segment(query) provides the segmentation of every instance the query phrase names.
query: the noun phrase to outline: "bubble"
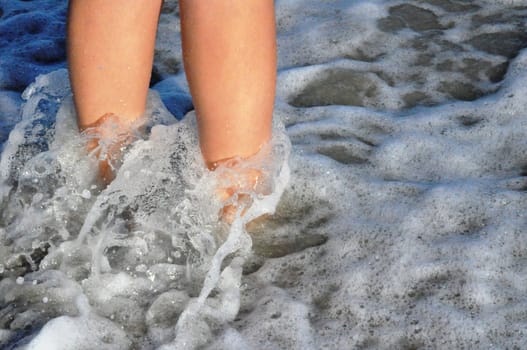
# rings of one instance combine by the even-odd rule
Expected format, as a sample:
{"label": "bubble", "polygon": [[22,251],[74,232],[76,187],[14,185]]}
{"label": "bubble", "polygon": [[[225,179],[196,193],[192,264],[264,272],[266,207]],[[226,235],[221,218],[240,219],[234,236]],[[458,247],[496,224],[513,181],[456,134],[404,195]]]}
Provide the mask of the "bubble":
{"label": "bubble", "polygon": [[[161,98],[181,117],[191,106],[183,73],[172,77],[150,94],[145,131],[126,150],[114,182],[104,189],[97,181],[95,157],[85,154],[85,140],[77,130],[66,70],[39,77],[26,91],[21,120],[10,135],[0,161],[1,199],[0,258],[4,278],[0,283],[0,314],[13,315],[8,330],[0,330],[1,342],[9,338],[7,348],[23,344],[28,348],[160,348],[199,347],[211,349],[472,348],[523,347],[526,244],[523,239],[526,179],[525,108],[527,57],[521,48],[525,41],[522,28],[527,11],[516,1],[474,1],[469,4],[444,0],[408,1],[276,1],[279,55],[279,72],[272,157],[263,158],[266,178],[258,191],[247,191],[245,216],[236,216],[232,226],[217,220],[223,203],[212,195],[221,176],[204,168],[198,144],[195,112],[178,121],[163,106]],[[173,55],[181,41],[175,3],[160,18],[160,66],[178,70]],[[249,161],[241,166],[252,168],[257,163]],[[24,329],[27,324],[38,325],[38,329]],[[154,84],[165,73],[155,73]],[[13,278],[24,275],[21,285]]]}

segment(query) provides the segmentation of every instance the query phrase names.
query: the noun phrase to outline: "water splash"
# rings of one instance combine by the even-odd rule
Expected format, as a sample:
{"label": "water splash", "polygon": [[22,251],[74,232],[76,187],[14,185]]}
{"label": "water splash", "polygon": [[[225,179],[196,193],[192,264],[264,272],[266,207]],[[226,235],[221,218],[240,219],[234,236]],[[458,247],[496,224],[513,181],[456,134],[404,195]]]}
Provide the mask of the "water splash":
{"label": "water splash", "polygon": [[[19,278],[37,282],[36,286],[25,282],[26,290],[17,294],[22,300],[27,293],[35,293],[46,312],[33,324],[45,326],[40,333],[36,325],[21,333],[22,316],[35,307],[25,302],[4,319],[10,330],[7,336],[9,346],[28,344],[29,349],[40,346],[57,330],[82,328],[94,334],[79,338],[81,343],[109,337],[102,329],[124,328],[116,337],[131,339],[114,345],[160,346],[165,343],[184,344],[191,349],[210,338],[196,335],[206,329],[214,329],[236,317],[240,302],[240,282],[244,260],[251,248],[251,240],[244,226],[256,217],[273,212],[288,181],[289,140],[277,122],[274,138],[265,151],[243,166],[259,166],[266,180],[267,192],[247,191],[243,194],[252,199],[242,213],[241,206],[231,226],[221,222],[220,215],[223,204],[215,195],[222,169],[212,172],[205,167],[198,147],[195,116],[191,113],[181,122],[177,122],[164,107],[154,91],[150,95],[144,136],[137,138],[128,148],[113,182],[103,188],[97,181],[97,157],[85,151],[91,135],[78,134],[66,71],[62,70],[40,77],[26,90],[22,121],[12,131],[1,158],[2,214],[2,255],[3,277],[0,288],[8,288]],[[171,306],[176,312],[154,308],[169,296],[177,295]],[[51,277],[57,281],[55,291],[41,288]],[[3,312],[12,312],[4,307],[14,299],[4,298],[1,305]],[[89,312],[82,312],[78,299],[88,308]],[[62,305],[60,295],[70,295]]]}

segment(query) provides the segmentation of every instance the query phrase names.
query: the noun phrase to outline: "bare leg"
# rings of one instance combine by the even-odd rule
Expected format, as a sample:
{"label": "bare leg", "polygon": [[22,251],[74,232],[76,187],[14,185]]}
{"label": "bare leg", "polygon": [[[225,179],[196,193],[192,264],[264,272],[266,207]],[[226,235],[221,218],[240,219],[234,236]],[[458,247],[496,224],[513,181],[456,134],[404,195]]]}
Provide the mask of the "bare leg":
{"label": "bare leg", "polygon": [[[208,166],[212,168],[220,161],[238,156],[244,158],[254,154],[271,138],[271,124],[276,82],[276,54],[274,10],[273,0],[181,0],[181,7],[184,56],[187,75],[198,117],[201,149]],[[134,120],[144,112],[154,48],[156,27],[161,0],[71,0],[68,31],[68,52],[72,87],[81,130],[91,126],[97,127],[109,115],[116,116],[118,122],[125,125]],[[107,164],[101,164],[102,179],[110,181]]]}
{"label": "bare leg", "polygon": [[[112,115],[113,122],[127,126],[144,113],[152,65],[156,31],[161,4],[161,0],[70,0],[68,24],[68,35],[67,46],[70,77],[80,130],[90,127],[98,128],[105,117]],[[104,181],[109,182],[113,175],[106,161],[100,163],[100,172]],[[117,135],[104,135],[109,138],[117,137]]]}
{"label": "bare leg", "polygon": [[214,168],[216,162],[238,156],[244,158],[255,154],[270,139],[271,135],[276,78],[276,51],[274,5],[273,0],[181,0],[182,39],[185,68],[198,119],[201,149],[204,158],[210,168]]}
{"label": "bare leg", "polygon": [[111,113],[128,120],[133,120],[144,112],[153,59],[156,30],[162,0],[70,0],[68,34],[68,58],[74,99],[81,128],[95,122],[103,115]]}

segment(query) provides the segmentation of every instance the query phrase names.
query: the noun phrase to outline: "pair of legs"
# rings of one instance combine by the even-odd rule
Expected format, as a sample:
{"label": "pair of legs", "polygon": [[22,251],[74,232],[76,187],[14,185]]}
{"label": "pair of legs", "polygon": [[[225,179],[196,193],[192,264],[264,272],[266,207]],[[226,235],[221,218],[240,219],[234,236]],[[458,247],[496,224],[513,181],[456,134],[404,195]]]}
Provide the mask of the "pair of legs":
{"label": "pair of legs", "polygon": [[[201,150],[207,166],[212,169],[217,162],[235,157],[246,158],[256,153],[271,138],[271,124],[276,82],[276,54],[274,0],[179,0],[180,9],[184,65],[198,120]],[[80,130],[96,125],[104,115],[114,115],[118,123],[125,127],[144,113],[153,60],[156,31],[162,0],[70,0],[68,27],[68,56],[70,77]]]}

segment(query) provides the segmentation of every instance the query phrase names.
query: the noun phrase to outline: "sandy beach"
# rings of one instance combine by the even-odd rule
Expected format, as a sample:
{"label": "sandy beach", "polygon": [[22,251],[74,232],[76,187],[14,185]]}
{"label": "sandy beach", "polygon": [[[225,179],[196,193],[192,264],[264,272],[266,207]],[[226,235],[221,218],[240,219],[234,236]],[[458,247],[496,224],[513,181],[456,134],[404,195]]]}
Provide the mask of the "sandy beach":
{"label": "sandy beach", "polygon": [[254,201],[246,217],[229,226],[217,221],[221,203],[211,197],[217,178],[203,164],[197,140],[195,115],[183,68],[178,1],[165,1],[160,17],[145,132],[127,149],[115,180],[106,188],[97,183],[94,159],[85,152],[86,138],[78,133],[66,66],[65,31],[67,0],[20,1],[0,0],[0,349],[165,349],[527,349],[527,82],[527,0],[327,0],[276,0],[278,76],[271,157],[264,170],[269,178],[269,194],[252,196]]}

